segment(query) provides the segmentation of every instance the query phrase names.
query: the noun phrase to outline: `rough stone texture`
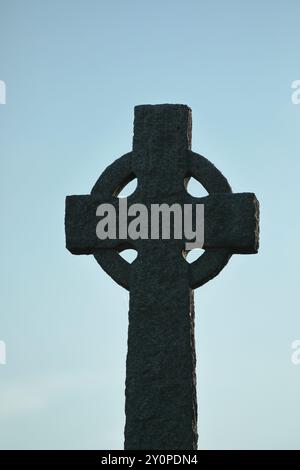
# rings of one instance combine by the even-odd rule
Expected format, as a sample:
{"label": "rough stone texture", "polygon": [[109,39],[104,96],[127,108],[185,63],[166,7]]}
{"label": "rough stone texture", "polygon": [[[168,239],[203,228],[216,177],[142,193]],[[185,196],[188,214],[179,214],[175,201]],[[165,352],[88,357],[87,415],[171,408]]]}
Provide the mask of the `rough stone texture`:
{"label": "rough stone texture", "polygon": [[[125,449],[188,450],[197,448],[197,414],[196,393],[193,289],[203,284],[218,274],[233,253],[256,253],[258,249],[258,203],[253,193],[233,194],[227,180],[206,158],[191,151],[191,110],[185,105],[148,105],[135,107],[133,151],[120,158],[107,168],[97,181],[90,196],[68,196],[66,202],[66,246],[74,254],[93,254],[100,265],[119,284],[130,290],[130,297],[126,383],[126,408]],[[137,202],[145,204],[149,210],[152,203],[205,204],[205,253],[190,266],[183,257],[185,240],[98,240],[95,233],[97,220],[96,207],[102,202],[118,203],[117,194],[135,176],[139,179],[137,189],[128,199],[128,204]],[[194,198],[187,193],[183,182],[193,175],[207,189],[209,196],[200,199]],[[131,266],[117,252],[128,246],[138,249],[138,256]]]}
{"label": "rough stone texture", "polygon": [[[182,240],[148,240],[139,242],[138,255],[132,267],[130,281],[130,299],[126,380],[126,404],[125,449],[169,449],[174,450],[197,449],[197,418],[194,331],[194,316],[191,290],[189,286],[188,265],[180,254],[184,248]],[[132,164],[133,171],[139,182],[139,200],[149,207],[153,203],[183,203],[185,195],[183,183],[187,170],[186,150],[190,147],[191,120],[189,107],[183,106],[141,106],[136,108],[135,115]]]}
{"label": "rough stone texture", "polygon": [[[225,194],[217,193],[201,198],[192,198],[189,194],[184,194],[184,188],[181,192],[177,192],[176,196],[181,197],[180,203],[201,204],[205,204],[205,238],[204,249],[215,249],[231,247],[231,253],[249,254],[258,252],[256,229],[257,223],[255,215],[257,210],[257,201],[254,193],[229,193]],[[66,201],[66,213],[68,218],[66,225],[66,236],[68,249],[74,254],[93,254],[96,248],[117,248],[121,244],[138,247],[140,242],[115,240],[101,240],[97,238],[95,229],[96,221],[96,209],[102,201],[97,195],[84,195],[82,196],[67,196]],[[134,202],[142,201],[146,206],[146,202],[142,195],[142,191],[138,191],[140,195],[133,198]],[[173,196],[164,198],[160,196],[160,200],[171,204],[176,201]],[[118,198],[111,198],[109,202],[118,210]],[[149,201],[149,212],[151,203]]]}

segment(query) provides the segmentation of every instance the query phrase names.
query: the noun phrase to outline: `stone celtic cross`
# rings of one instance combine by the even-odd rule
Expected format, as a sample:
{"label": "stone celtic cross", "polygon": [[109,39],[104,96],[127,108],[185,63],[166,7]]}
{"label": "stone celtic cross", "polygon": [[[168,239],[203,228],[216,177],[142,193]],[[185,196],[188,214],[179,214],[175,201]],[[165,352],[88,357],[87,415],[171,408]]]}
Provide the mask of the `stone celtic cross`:
{"label": "stone celtic cross", "polygon": [[[193,290],[216,276],[227,263],[232,254],[249,254],[258,252],[259,205],[254,193],[233,193],[226,179],[215,166],[202,156],[191,151],[191,109],[184,105],[166,105],[139,105],[135,109],[133,150],[115,161],[103,172],[89,195],[67,197],[65,223],[67,249],[74,254],[93,254],[100,266],[119,284],[130,291],[127,363],[126,361],[125,449],[144,450],[188,450],[197,448],[196,359],[194,337],[194,313]],[[136,177],[138,182],[136,190],[127,199],[128,204],[141,203],[150,208],[150,204],[204,204],[205,224],[204,254],[190,265],[183,256],[185,239],[131,240],[122,238],[101,240],[96,236],[96,225],[99,219],[96,215],[96,210],[100,203],[109,203],[117,207],[119,193],[125,185]],[[186,183],[191,176],[203,185],[209,195],[202,198],[194,198],[186,192]],[[119,251],[132,246],[139,254],[131,265],[119,255]]]}

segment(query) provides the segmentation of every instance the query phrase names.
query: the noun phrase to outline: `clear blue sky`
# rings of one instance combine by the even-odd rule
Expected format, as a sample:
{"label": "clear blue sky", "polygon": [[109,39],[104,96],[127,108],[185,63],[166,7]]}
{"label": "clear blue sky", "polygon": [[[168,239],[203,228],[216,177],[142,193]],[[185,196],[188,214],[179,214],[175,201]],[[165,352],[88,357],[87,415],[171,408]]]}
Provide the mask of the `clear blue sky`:
{"label": "clear blue sky", "polygon": [[235,256],[219,277],[196,291],[196,328],[200,449],[300,448],[300,367],[291,363],[291,342],[300,337],[299,280],[300,253],[296,246],[300,235],[299,210],[300,107],[291,103],[291,82],[300,78],[300,5],[297,0],[259,1],[135,0],[50,0],[0,0],[0,77],[7,85],[7,105],[0,105],[1,296],[0,338],[7,345],[7,365],[0,368],[0,446],[7,449],[20,448],[122,448],[128,294],[103,272],[91,256],[74,257],[64,249],[64,195],[88,193],[99,175],[113,160],[131,149],[133,109],[136,104],[187,103],[193,110],[193,149],[209,158],[226,175],[235,191],[254,191],[261,202],[261,248],[258,256]]}

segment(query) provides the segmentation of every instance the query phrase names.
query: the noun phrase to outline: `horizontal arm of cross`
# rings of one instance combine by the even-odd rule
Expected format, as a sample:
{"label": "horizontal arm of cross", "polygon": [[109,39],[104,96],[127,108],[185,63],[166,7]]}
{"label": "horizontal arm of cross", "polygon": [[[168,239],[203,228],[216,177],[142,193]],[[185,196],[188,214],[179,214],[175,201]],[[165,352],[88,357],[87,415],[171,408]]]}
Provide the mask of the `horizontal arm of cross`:
{"label": "horizontal arm of cross", "polygon": [[[115,207],[116,214],[118,212],[118,198],[114,197],[107,201],[105,201],[97,195],[74,195],[66,197],[65,223],[66,243],[66,248],[73,254],[92,254],[97,250],[103,248],[114,248],[118,249],[121,247],[122,243],[119,239],[108,239],[102,240],[97,237],[96,230],[96,226],[99,219],[96,214],[97,207],[101,204],[108,203]],[[126,240],[123,240],[123,245],[122,248],[126,247]]]}
{"label": "horizontal arm of cross", "polygon": [[[253,193],[215,193],[203,198],[193,198],[187,194],[185,204],[204,204],[204,249],[217,249],[224,248],[229,249],[231,253],[249,254],[258,252],[258,224],[259,214],[258,201]],[[66,235],[66,247],[72,254],[91,254],[101,248],[114,248],[120,250],[129,246],[127,237],[119,239],[119,221],[117,216],[116,238],[102,240],[97,237],[96,226],[99,219],[96,214],[97,207],[103,202],[98,195],[84,195],[82,196],[67,196],[66,201],[66,215],[65,219]],[[109,202],[114,207],[117,215],[118,211],[119,198],[112,197]],[[134,241],[130,240],[130,244],[134,245]],[[193,209],[193,215],[197,212]]]}

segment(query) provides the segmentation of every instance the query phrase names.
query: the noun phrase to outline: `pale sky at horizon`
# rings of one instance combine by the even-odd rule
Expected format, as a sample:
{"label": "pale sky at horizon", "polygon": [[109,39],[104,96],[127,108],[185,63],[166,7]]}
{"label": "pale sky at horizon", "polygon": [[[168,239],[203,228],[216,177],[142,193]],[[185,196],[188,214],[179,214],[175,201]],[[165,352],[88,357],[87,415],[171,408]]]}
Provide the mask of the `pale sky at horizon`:
{"label": "pale sky at horizon", "polygon": [[235,192],[256,192],[261,208],[261,245],[259,254],[254,256],[234,256],[218,277],[196,291],[196,343],[200,449],[300,449],[300,367],[291,363],[292,341],[300,339],[299,276],[300,253],[295,247],[300,235],[299,208],[300,105],[291,104],[292,82],[300,78],[300,4],[295,0],[229,1],[129,0],[55,0],[40,2],[36,0],[0,0],[0,79],[6,83],[7,103],[0,106],[0,179],[2,226],[0,339],[7,344],[7,365],[0,365],[0,449],[121,449],[123,445],[125,369],[127,332],[128,293],[109,278],[91,256],[73,256],[65,249],[64,228],[64,199],[67,194],[88,194],[103,170],[118,157],[131,150],[134,106],[139,104],[180,103],[189,105],[193,111],[193,150],[207,157],[225,174]]}

